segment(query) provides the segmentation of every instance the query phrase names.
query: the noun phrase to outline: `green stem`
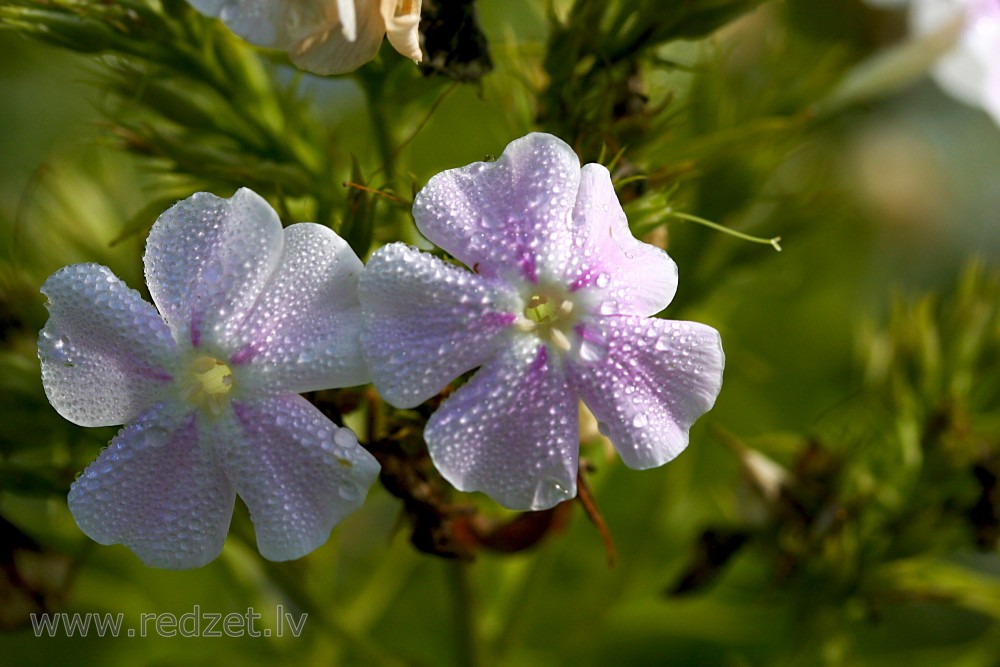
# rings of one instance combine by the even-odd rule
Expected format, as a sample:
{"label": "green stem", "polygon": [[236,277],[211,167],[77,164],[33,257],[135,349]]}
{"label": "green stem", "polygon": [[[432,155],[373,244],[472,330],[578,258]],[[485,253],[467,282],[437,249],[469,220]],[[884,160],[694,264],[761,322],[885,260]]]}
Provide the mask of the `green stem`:
{"label": "green stem", "polygon": [[320,623],[329,634],[339,639],[362,657],[364,664],[382,667],[403,667],[405,662],[386,654],[367,638],[355,632],[345,624],[333,613],[329,613],[325,607],[316,603],[301,584],[301,579],[293,574],[286,566],[268,561],[263,561],[268,576],[290,600]]}
{"label": "green stem", "polygon": [[457,664],[463,667],[480,667],[480,662],[477,648],[478,640],[474,606],[472,598],[471,582],[469,580],[468,564],[460,561],[454,561],[446,564],[446,572],[450,591],[453,601],[454,625],[456,637]]}
{"label": "green stem", "polygon": [[[376,173],[383,172],[388,190],[395,190],[394,185],[397,150],[390,126],[390,119],[386,113],[389,106],[384,98],[380,78],[367,73],[363,68],[354,76],[365,94],[368,106],[372,130],[382,164],[381,168],[373,173],[366,174],[366,179],[371,179]],[[395,240],[403,240],[407,238],[406,220],[398,212],[396,207],[389,206],[385,214],[391,222]],[[376,199],[372,199],[372,207],[378,207],[381,203]]]}
{"label": "green stem", "polygon": [[781,237],[774,237],[769,239],[750,235],[740,232],[703,218],[678,211],[668,210],[667,215],[706,226],[710,228],[750,242],[768,245],[771,245],[778,253],[782,250],[780,243]]}

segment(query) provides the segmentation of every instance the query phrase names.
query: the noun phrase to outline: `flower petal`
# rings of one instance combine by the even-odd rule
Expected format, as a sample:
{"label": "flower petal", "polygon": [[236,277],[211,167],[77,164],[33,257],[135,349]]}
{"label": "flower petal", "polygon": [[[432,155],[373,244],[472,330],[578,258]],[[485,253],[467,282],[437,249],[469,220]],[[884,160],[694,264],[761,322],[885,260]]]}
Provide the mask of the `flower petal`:
{"label": "flower petal", "polygon": [[207,15],[220,17],[232,31],[251,43],[260,46],[289,50],[300,41],[312,35],[333,31],[339,31],[353,39],[355,27],[354,10],[354,0],[337,0],[333,3],[326,0],[297,0],[293,1],[259,0],[188,0],[196,9]]}
{"label": "flower petal", "polygon": [[299,67],[318,74],[325,75],[349,72],[372,60],[377,53],[385,34],[385,28],[377,6],[373,1],[355,4],[354,34],[350,34],[346,20],[342,30],[319,30],[301,38],[288,48],[292,62]]}
{"label": "flower petal", "polygon": [[422,61],[422,54],[419,44],[419,35],[418,28],[420,20],[421,0],[380,0],[380,8],[386,31],[387,38],[397,52],[417,62]]}
{"label": "flower petal", "polygon": [[495,354],[520,309],[520,298],[504,283],[472,273],[401,243],[394,243],[383,247],[372,256],[360,281],[363,321],[362,345],[376,387],[385,400],[398,407],[413,407],[438,393],[455,377],[482,364]]}
{"label": "flower petal", "polygon": [[44,388],[50,402],[63,417],[81,426],[117,425],[127,422],[161,397],[169,386],[172,354],[175,345],[169,330],[155,309],[105,267],[94,264],[80,264],[65,267],[53,274],[40,289],[48,297],[50,318],[38,337],[38,350]]}
{"label": "flower petal", "polygon": [[251,402],[232,402],[233,410],[216,423],[216,444],[224,454],[225,467],[239,494],[250,510],[260,552],[266,559],[282,561],[298,558],[321,546],[328,538],[333,525],[361,506],[380,468],[374,458],[358,444],[357,439],[349,429],[338,427],[302,397],[295,395],[284,395]]}
{"label": "flower petal", "polygon": [[909,16],[911,29],[918,36],[944,31],[951,24],[961,29],[956,45],[935,63],[933,70],[935,80],[948,94],[965,103],[981,107],[984,103],[989,64],[994,58],[997,48],[996,44],[988,45],[979,41],[983,30],[977,30],[975,24],[979,18],[976,3],[963,0],[914,0]]}
{"label": "flower petal", "polygon": [[674,458],[687,446],[689,427],[712,407],[721,388],[724,356],[718,331],[703,324],[634,317],[607,317],[586,325],[585,339],[591,340],[590,354],[586,358],[578,357],[567,362],[567,371],[571,385],[597,419],[602,433],[612,441],[624,462],[631,468],[642,469],[658,466]]}
{"label": "flower petal", "polygon": [[608,170],[600,164],[587,164],[582,168],[580,185],[573,214],[580,245],[595,250],[591,253],[579,253],[585,259],[578,265],[572,265],[565,278],[573,290],[581,290],[592,303],[593,311],[606,315],[615,314],[647,316],[656,314],[669,304],[677,290],[677,266],[664,250],[633,238],[624,212],[615,192]]}
{"label": "flower petal", "polygon": [[199,567],[214,559],[221,551],[229,528],[235,496],[232,486],[216,460],[212,448],[199,441],[195,413],[182,413],[174,404],[159,403],[149,409],[120,431],[111,443],[72,485],[68,496],[69,508],[82,531],[100,544],[125,544],[148,566],[176,569]]}
{"label": "flower petal", "polygon": [[536,510],[548,508],[575,496],[578,458],[577,398],[569,388],[560,368],[549,356],[548,348],[529,336],[522,336],[508,349],[481,369],[468,383],[447,399],[429,421],[424,434],[433,462],[442,475],[459,490],[484,492],[508,508],[520,510]]}
{"label": "flower petal", "polygon": [[245,366],[240,372],[241,380],[254,389],[275,389],[298,393],[326,388],[360,385],[370,380],[360,349],[361,313],[356,287],[364,265],[346,242],[328,228],[313,223],[300,223],[286,227],[282,258],[270,281],[260,294],[254,307],[231,338],[232,364]]}
{"label": "flower petal", "polygon": [[282,253],[283,236],[281,224],[276,214],[266,201],[250,190],[242,188],[228,201],[207,193],[199,193],[175,205],[160,216],[149,234],[144,258],[147,283],[152,297],[178,342],[189,340],[193,346],[217,347],[232,336],[276,268]]}
{"label": "flower petal", "polygon": [[580,165],[577,156],[565,142],[548,134],[532,133],[510,143],[496,162],[480,162],[436,174],[416,196],[413,212],[417,226],[428,239],[483,275],[509,277],[515,272],[533,284],[540,278],[559,279],[564,275],[572,257],[573,222],[571,216],[580,177]]}

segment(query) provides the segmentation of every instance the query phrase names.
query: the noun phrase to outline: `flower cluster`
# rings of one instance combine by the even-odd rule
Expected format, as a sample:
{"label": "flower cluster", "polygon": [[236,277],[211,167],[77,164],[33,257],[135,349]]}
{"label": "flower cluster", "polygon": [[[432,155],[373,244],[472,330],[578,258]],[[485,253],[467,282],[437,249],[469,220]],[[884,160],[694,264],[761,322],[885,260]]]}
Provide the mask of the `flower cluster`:
{"label": "flower cluster", "polygon": [[374,59],[385,36],[400,54],[419,62],[422,58],[418,34],[421,0],[189,0],[190,4],[204,14],[220,18],[234,32],[253,44],[287,51],[293,63],[308,71],[324,75],[349,72]]}
{"label": "flower cluster", "polygon": [[101,265],[67,266],[45,281],[51,317],[40,335],[38,348],[46,394],[59,413],[80,426],[127,424],[71,487],[68,504],[80,528],[100,544],[124,543],[150,565],[171,568],[198,567],[222,550],[237,493],[250,509],[261,554],[273,560],[295,559],[323,544],[334,524],[362,503],[379,467],[350,430],[335,425],[297,393],[373,382],[387,402],[410,408],[437,394],[460,374],[483,367],[431,417],[424,434],[439,471],[460,490],[480,490],[516,510],[548,508],[575,495],[578,464],[577,406],[582,399],[630,468],[650,468],[671,460],[687,446],[689,426],[712,406],[721,387],[724,358],[718,333],[706,325],[652,318],[671,301],[677,286],[677,267],[664,251],[633,238],[605,167],[581,164],[569,146],[551,135],[531,134],[510,144],[498,160],[440,173],[418,194],[413,209],[418,228],[470,271],[398,242],[379,249],[365,268],[343,240],[326,227],[304,222],[283,229],[272,208],[246,188],[227,201],[202,192],[164,212],[150,231],[144,261],[153,307]]}

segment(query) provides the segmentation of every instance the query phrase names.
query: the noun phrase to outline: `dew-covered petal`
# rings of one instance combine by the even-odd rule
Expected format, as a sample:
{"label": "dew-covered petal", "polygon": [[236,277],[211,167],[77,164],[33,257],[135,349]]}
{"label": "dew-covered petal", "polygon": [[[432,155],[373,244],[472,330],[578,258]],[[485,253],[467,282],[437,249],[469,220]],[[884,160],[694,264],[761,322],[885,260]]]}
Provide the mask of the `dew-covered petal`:
{"label": "dew-covered petal", "polygon": [[123,424],[157,401],[168,389],[172,378],[170,372],[175,345],[168,328],[153,306],[142,299],[138,292],[130,289],[107,268],[96,264],[79,264],[65,267],[52,275],[40,289],[48,297],[49,319],[39,336],[38,349],[44,388],[50,402],[63,417],[80,426],[101,426]]}
{"label": "dew-covered petal", "polygon": [[575,227],[574,242],[578,249],[564,279],[574,289],[591,302],[592,311],[603,315],[614,314],[648,316],[658,313],[669,304],[677,290],[677,266],[664,250],[633,238],[626,216],[616,195],[608,170],[603,165],[587,164],[582,169],[580,186],[573,212]]}
{"label": "dew-covered petal", "polygon": [[244,402],[233,400],[232,408],[214,423],[213,432],[227,472],[237,491],[248,507],[254,524],[259,551],[265,558],[278,561],[299,558],[325,543],[334,525],[361,506],[379,470],[376,460],[359,445],[350,429],[338,427],[302,397],[294,394]]}
{"label": "dew-covered petal", "polygon": [[534,284],[539,278],[558,279],[564,274],[573,252],[572,239],[573,223],[571,214],[580,178],[580,165],[577,156],[565,142],[548,134],[533,133],[511,142],[497,161],[476,163],[436,174],[418,194],[414,202],[413,213],[418,228],[431,241],[481,274],[489,276],[510,276],[515,273]]}
{"label": "dew-covered petal", "polygon": [[198,193],[176,204],[161,215],[150,231],[144,257],[146,277],[151,296],[179,342],[186,341],[196,347],[207,347],[212,354],[230,337],[251,308],[279,262],[282,253],[283,233],[279,219],[267,202],[250,190],[242,188],[228,200],[206,193]]}
{"label": "dew-covered petal", "polygon": [[283,256],[271,279],[259,296],[252,310],[233,335],[229,347],[232,366],[243,366],[238,372],[241,382],[255,390],[278,390],[298,393],[326,388],[353,386],[370,381],[360,348],[361,316],[357,288],[363,265],[348,244],[328,228],[312,223],[300,223],[286,227]]}
{"label": "dew-covered petal", "polygon": [[199,442],[196,413],[185,413],[175,404],[158,403],[120,431],[111,443],[72,485],[68,496],[69,508],[82,531],[99,544],[125,544],[148,566],[175,569],[199,567],[214,559],[221,551],[228,531],[235,497],[233,488],[217,461],[210,443]]}
{"label": "dew-covered petal", "polygon": [[380,0],[380,8],[383,21],[385,26],[387,38],[397,52],[417,62],[422,61],[422,54],[419,44],[419,36],[418,27],[420,20],[421,0]]}
{"label": "dew-covered petal", "polygon": [[363,321],[362,345],[376,388],[385,400],[398,407],[413,407],[438,393],[455,377],[482,364],[496,353],[498,346],[504,342],[521,306],[520,297],[499,280],[478,275],[401,243],[393,243],[381,248],[371,257],[360,281]]}
{"label": "dew-covered petal", "polygon": [[689,427],[712,407],[721,388],[724,356],[718,331],[704,324],[635,317],[609,317],[585,326],[584,338],[591,341],[590,353],[567,360],[567,371],[571,385],[597,419],[602,433],[612,441],[624,462],[631,468],[642,469],[658,466],[674,458],[687,446]]}
{"label": "dew-covered petal", "polygon": [[500,355],[482,368],[471,380],[447,400],[428,422],[424,435],[435,466],[450,483],[461,491],[482,491],[508,508],[519,510],[536,510],[548,508],[575,496],[578,467],[578,449],[577,396],[570,391],[561,368],[546,346],[529,336],[523,336]]}

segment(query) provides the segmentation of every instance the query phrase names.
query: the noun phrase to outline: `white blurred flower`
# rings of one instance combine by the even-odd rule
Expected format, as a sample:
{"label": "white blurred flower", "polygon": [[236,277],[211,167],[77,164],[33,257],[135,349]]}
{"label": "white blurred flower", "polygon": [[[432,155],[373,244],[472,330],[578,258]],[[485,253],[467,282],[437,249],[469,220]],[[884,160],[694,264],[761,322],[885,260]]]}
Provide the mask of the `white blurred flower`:
{"label": "white blurred flower", "polygon": [[417,34],[422,0],[189,0],[190,4],[206,15],[219,17],[234,32],[255,45],[286,50],[295,65],[315,73],[325,75],[352,71],[374,58],[385,36],[399,53],[415,61],[423,59]]}
{"label": "white blurred flower", "polygon": [[936,63],[933,72],[936,81],[947,93],[968,104],[983,108],[1000,125],[1000,0],[912,0],[910,12],[911,29],[918,37],[946,29],[956,20],[964,23],[955,46]]}

